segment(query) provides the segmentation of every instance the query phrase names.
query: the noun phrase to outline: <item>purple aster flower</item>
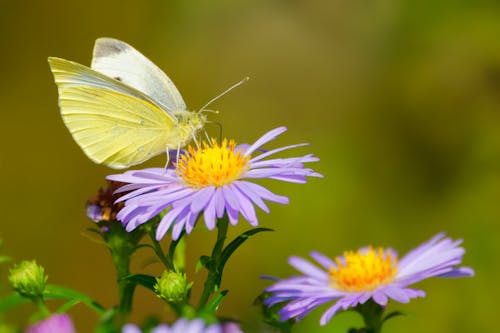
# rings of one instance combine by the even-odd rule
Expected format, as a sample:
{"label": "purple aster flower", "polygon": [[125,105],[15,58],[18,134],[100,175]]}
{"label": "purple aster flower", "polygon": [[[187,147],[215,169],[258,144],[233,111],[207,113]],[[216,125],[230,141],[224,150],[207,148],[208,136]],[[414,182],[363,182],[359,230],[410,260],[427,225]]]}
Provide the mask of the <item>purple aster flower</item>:
{"label": "purple aster flower", "polygon": [[[238,325],[234,323],[214,324],[207,326],[202,319],[196,319],[189,321],[183,318],[178,320],[171,326],[165,325],[167,324],[162,324],[153,329],[152,329],[150,333],[243,333],[240,329]],[[126,324],[122,329],[122,333],[142,333],[140,328],[133,324]]]}
{"label": "purple aster flower", "polygon": [[66,314],[52,314],[51,316],[28,327],[25,333],[55,333],[53,332],[62,333],[76,333],[73,323],[69,316]]}
{"label": "purple aster flower", "polygon": [[235,142],[224,140],[219,145],[215,140],[199,149],[190,148],[181,155],[175,169],[153,168],[135,171],[128,171],[122,174],[107,176],[108,179],[129,184],[120,188],[117,192],[129,192],[121,197],[117,202],[125,202],[125,206],[116,216],[126,227],[127,232],[133,230],[166,209],[170,208],[160,221],[156,233],[156,239],[160,240],[171,227],[173,240],[178,238],[184,229],[189,234],[194,228],[198,215],[203,213],[206,226],[210,231],[216,227],[216,218],[222,218],[226,213],[231,224],[236,225],[240,213],[252,226],[258,225],[254,204],[265,211],[270,212],[264,200],[284,204],[288,204],[288,197],[277,195],[252,181],[253,179],[266,178],[296,183],[305,183],[308,176],[322,177],[311,169],[304,168],[304,163],[320,160],[311,154],[299,157],[266,159],[270,156],[282,151],[306,145],[299,144],[282,147],[261,153],[256,156],[251,156],[263,145],[287,130],[283,126],[270,131],[251,145],[236,146]]}
{"label": "purple aster flower", "polygon": [[412,250],[398,261],[397,254],[393,249],[388,249],[365,247],[355,252],[349,251],[333,260],[317,252],[311,252],[310,256],[319,264],[321,268],[304,259],[297,257],[291,257],[288,262],[303,275],[280,280],[265,290],[272,294],[264,303],[269,306],[282,302],[289,302],[279,310],[280,320],[287,320],[294,317],[298,321],[315,308],[330,301],[335,301],[323,314],[320,321],[321,325],[325,325],[340,309],[344,310],[365,303],[370,299],[382,306],[386,306],[389,298],[402,303],[407,303],[412,298],[426,296],[423,290],[408,288],[409,285],[431,277],[457,277],[474,276],[474,271],[468,267],[457,267],[461,262],[465,250],[459,246],[463,240],[453,240],[440,233],[427,242]]}

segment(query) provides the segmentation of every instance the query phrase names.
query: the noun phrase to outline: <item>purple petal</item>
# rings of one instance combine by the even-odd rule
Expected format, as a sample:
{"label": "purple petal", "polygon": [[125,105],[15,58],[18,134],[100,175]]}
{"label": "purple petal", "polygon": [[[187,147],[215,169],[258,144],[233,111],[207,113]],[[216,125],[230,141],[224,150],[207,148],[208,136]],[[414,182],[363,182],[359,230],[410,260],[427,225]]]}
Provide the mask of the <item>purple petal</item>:
{"label": "purple petal", "polygon": [[469,267],[458,267],[449,272],[442,274],[436,276],[441,277],[450,278],[463,277],[470,277],[475,275],[475,273],[473,269]]}
{"label": "purple petal", "polygon": [[217,216],[218,218],[222,218],[224,214],[226,204],[225,203],[224,196],[221,188],[217,188],[214,194],[215,201],[215,205]]}
{"label": "purple petal", "polygon": [[271,212],[270,211],[268,207],[258,194],[254,191],[250,185],[248,185],[249,183],[245,181],[235,181],[234,185],[243,193],[254,203],[260,208],[267,213]]}
{"label": "purple petal", "polygon": [[336,313],[340,310],[342,305],[341,301],[339,301],[325,311],[321,317],[320,321],[320,325],[323,326],[327,324]]}
{"label": "purple petal", "polygon": [[244,156],[246,157],[252,154],[255,150],[259,148],[266,143],[274,139],[279,135],[286,131],[286,127],[280,127],[270,131],[265,134],[260,138],[246,150]]}
{"label": "purple petal", "polygon": [[187,210],[186,207],[177,207],[172,209],[162,218],[162,219],[158,225],[156,232],[156,240],[160,241],[171,226],[174,221],[182,212]]}
{"label": "purple petal", "polygon": [[378,304],[382,306],[386,306],[388,301],[388,297],[381,291],[377,290],[378,291],[375,291],[372,297],[374,301]]}
{"label": "purple petal", "polygon": [[255,193],[262,198],[266,200],[282,204],[286,204],[290,203],[288,198],[284,196],[280,196],[275,194],[263,187],[257,184],[249,182],[246,182],[246,185]]}
{"label": "purple petal", "polygon": [[309,262],[299,257],[290,257],[288,261],[289,264],[302,273],[321,280],[327,280],[328,278],[328,273],[325,272],[321,270]]}
{"label": "purple petal", "polygon": [[282,147],[271,150],[261,154],[255,157],[250,160],[250,163],[253,164],[258,161],[269,156],[289,149],[306,146],[310,146],[309,145],[308,143],[303,143],[299,144],[296,144]]}
{"label": "purple petal", "polygon": [[314,251],[312,251],[311,253],[310,251],[310,256],[314,259],[326,269],[328,269],[333,268],[331,267],[337,268],[337,266],[334,261],[329,258],[326,256],[318,252]]}
{"label": "purple petal", "polygon": [[197,213],[202,210],[212,197],[214,192],[215,192],[215,187],[211,186],[200,189],[192,198],[191,210],[193,213]]}
{"label": "purple petal", "polygon": [[209,230],[213,230],[216,226],[216,222],[215,215],[216,217],[215,202],[215,194],[213,194],[209,201],[204,210],[204,216],[205,224]]}
{"label": "purple petal", "polygon": [[236,198],[239,204],[239,209],[243,216],[252,226],[256,226],[258,225],[258,221],[256,215],[255,210],[252,203],[244,194],[240,192],[237,186],[233,185],[229,185],[229,187],[233,194]]}

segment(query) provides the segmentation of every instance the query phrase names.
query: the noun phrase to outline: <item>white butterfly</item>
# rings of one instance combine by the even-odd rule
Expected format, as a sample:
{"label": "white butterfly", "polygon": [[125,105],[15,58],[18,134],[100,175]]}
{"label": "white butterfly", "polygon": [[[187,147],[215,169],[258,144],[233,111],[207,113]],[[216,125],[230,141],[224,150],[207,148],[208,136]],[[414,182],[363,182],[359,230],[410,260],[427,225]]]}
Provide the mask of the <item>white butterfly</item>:
{"label": "white butterfly", "polygon": [[207,120],[203,112],[205,107],[219,97],[245,81],[241,81],[213,99],[197,112],[188,111],[182,96],[168,76],[148,59],[131,46],[119,40],[108,38],[98,38],[95,44],[91,68],[74,62],[58,58],[49,57],[49,63],[58,87],[61,114],[65,124],[77,143],[92,161],[117,169],[126,168],[143,162],[152,157],[170,149],[179,149],[189,143],[204,126]]}

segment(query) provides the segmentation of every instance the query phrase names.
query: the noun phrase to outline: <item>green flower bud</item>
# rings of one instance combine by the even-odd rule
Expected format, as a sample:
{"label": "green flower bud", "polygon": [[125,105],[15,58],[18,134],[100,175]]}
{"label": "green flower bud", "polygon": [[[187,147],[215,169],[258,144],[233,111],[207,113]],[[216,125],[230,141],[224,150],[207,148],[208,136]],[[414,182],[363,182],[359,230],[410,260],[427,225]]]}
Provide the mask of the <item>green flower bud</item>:
{"label": "green flower bud", "polygon": [[45,288],[47,278],[43,267],[39,265],[34,261],[22,261],[19,265],[15,265],[11,270],[10,268],[9,280],[15,290],[23,296],[31,298],[41,297]]}
{"label": "green flower bud", "polygon": [[186,300],[189,291],[193,283],[188,283],[186,279],[186,275],[184,273],[180,273],[173,271],[164,271],[160,278],[156,278],[156,283],[154,287],[156,292],[157,296],[169,302],[180,303]]}

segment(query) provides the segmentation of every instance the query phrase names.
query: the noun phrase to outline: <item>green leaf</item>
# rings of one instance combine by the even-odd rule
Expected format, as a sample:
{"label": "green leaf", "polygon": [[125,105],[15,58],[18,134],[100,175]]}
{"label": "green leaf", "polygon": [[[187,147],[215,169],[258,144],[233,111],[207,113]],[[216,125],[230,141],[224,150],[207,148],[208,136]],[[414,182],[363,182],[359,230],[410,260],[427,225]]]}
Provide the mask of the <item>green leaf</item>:
{"label": "green leaf", "polygon": [[204,255],[202,255],[197,262],[195,268],[196,271],[198,271],[203,267],[209,270],[210,270],[210,267],[213,261],[212,261],[211,257]]}
{"label": "green leaf", "polygon": [[206,310],[210,312],[211,313],[215,313],[217,310],[220,304],[229,291],[227,290],[223,290],[216,296],[205,306],[204,310]]}
{"label": "green leaf", "polygon": [[63,299],[78,303],[79,301],[95,311],[101,316],[105,311],[103,307],[87,295],[69,288],[64,287],[56,285],[50,285],[50,284],[46,286],[43,295],[44,299],[48,300],[53,299]]}
{"label": "green leaf", "polygon": [[383,323],[390,319],[391,319],[398,316],[403,316],[406,314],[400,311],[393,311],[385,316],[382,321]]}
{"label": "green leaf", "polygon": [[122,280],[127,280],[132,282],[138,285],[141,285],[148,289],[149,289],[154,292],[155,291],[154,286],[156,283],[156,278],[152,276],[143,274],[130,274],[132,275],[125,276]]}
{"label": "green leaf", "polygon": [[10,309],[11,308],[21,304],[27,303],[31,301],[30,299],[22,296],[18,293],[14,292],[0,299],[0,313]]}
{"label": "green leaf", "polygon": [[80,303],[80,301],[78,300],[71,300],[65,303],[57,309],[56,313],[64,313],[68,311],[71,308],[76,305]]}
{"label": "green leaf", "polygon": [[255,228],[247,231],[241,234],[225,247],[218,259],[218,268],[219,272],[222,272],[225,265],[230,256],[233,254],[236,249],[252,236],[256,234],[261,232],[274,231],[273,229],[265,228]]}
{"label": "green leaf", "polygon": [[176,241],[172,241],[169,250],[169,258],[173,264],[174,268],[177,272],[185,272],[186,260],[186,242],[184,236],[185,232],[183,231],[180,236]]}

